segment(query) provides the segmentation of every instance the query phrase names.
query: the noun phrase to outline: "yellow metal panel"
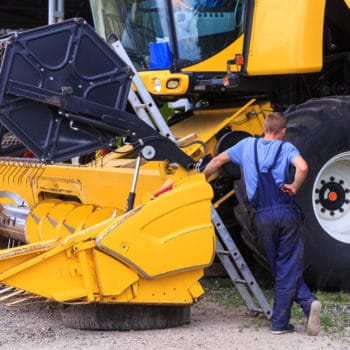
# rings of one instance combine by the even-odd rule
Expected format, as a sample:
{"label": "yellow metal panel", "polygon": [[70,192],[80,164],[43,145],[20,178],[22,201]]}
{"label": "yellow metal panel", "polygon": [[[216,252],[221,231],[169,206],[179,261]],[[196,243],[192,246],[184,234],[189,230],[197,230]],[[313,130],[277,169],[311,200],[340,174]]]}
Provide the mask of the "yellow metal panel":
{"label": "yellow metal panel", "polygon": [[[63,301],[72,300],[80,298],[87,298],[93,291],[87,290],[84,281],[84,276],[81,269],[78,257],[67,259],[65,252],[61,252],[34,265],[27,268],[21,264],[16,266],[23,268],[11,277],[2,279],[3,283],[58,301]],[[30,258],[34,259],[33,255],[26,258]]]}
{"label": "yellow metal panel", "polygon": [[[219,131],[228,126],[234,131],[243,131],[253,135],[261,135],[265,115],[272,111],[271,105],[267,102],[263,104],[252,99],[242,106],[234,108],[212,109],[206,108],[202,110],[193,111],[193,115],[181,122],[171,127],[172,131],[176,138],[182,138],[188,135],[189,130],[195,130],[194,137],[206,143],[210,154],[214,154],[217,141],[215,136]],[[190,154],[195,158],[199,150],[203,151],[203,147],[196,143],[182,149],[187,153]],[[198,157],[204,156],[201,152]]]}
{"label": "yellow metal panel", "polygon": [[292,0],[288,1],[274,0],[256,0],[255,4],[252,31],[251,34],[247,67],[247,73],[251,75],[284,74],[313,72],[320,71],[322,67],[323,33],[325,6],[326,0]]}
{"label": "yellow metal panel", "polygon": [[137,211],[128,213],[96,240],[98,247],[121,260],[135,269],[142,275],[148,278],[153,278],[162,275],[210,265],[215,253],[214,231],[211,223],[210,208],[210,200],[212,196],[212,190],[210,186],[204,179],[203,173],[181,180],[174,189],[160,196]]}
{"label": "yellow metal panel", "polygon": [[[51,193],[57,195],[65,195],[76,196],[77,200],[85,204],[93,204],[104,207],[116,207],[125,210],[128,196],[131,188],[134,172],[133,168],[90,167],[80,167],[69,165],[54,165],[45,167],[36,175],[30,175],[31,168],[27,169],[29,175],[23,175],[23,180],[20,186],[16,185],[9,181],[5,189],[19,194],[32,206],[40,197],[41,193]],[[135,205],[139,205],[142,194],[149,193],[149,196],[162,185],[166,179],[160,172],[159,168],[155,167],[147,170],[141,169],[136,189],[136,196]],[[0,163],[0,169],[9,167],[4,163]],[[20,167],[20,165],[14,163],[12,167]]]}
{"label": "yellow metal panel", "polygon": [[123,264],[117,261],[113,258],[97,250],[94,250],[94,255],[96,271],[98,278],[100,290],[102,296],[109,296],[111,295],[116,296],[120,294],[127,288],[134,283],[139,279],[138,275],[129,268]]}
{"label": "yellow metal panel", "polygon": [[344,0],[347,6],[350,8],[350,0]]}
{"label": "yellow metal panel", "polygon": [[121,294],[115,297],[104,297],[102,301],[107,302],[122,303],[126,302],[139,303],[149,303],[154,304],[158,303],[165,304],[191,304],[199,298],[204,292],[203,287],[197,282],[203,276],[205,270],[201,269],[194,269],[196,270],[186,271],[169,275],[155,279],[148,279],[140,277],[139,281],[135,284],[136,288],[128,288]]}
{"label": "yellow metal panel", "polygon": [[88,301],[99,300],[99,290],[92,255],[92,251],[94,244],[86,244],[86,251],[78,251],[73,247],[78,243],[86,241],[90,238],[102,232],[111,225],[111,219],[97,225],[92,228],[79,232],[64,239],[31,244],[21,247],[4,250],[0,251],[0,281],[6,284],[58,301],[66,301],[81,298]]}
{"label": "yellow metal panel", "polygon": [[[138,297],[133,301],[136,302],[166,303],[193,303],[193,297],[191,293],[191,288],[203,275],[203,269],[198,269],[191,271],[186,271],[156,279],[148,280],[150,279],[140,279]],[[204,293],[203,289],[200,285],[196,292],[196,298]]]}
{"label": "yellow metal panel", "polygon": [[[188,130],[195,130],[195,136],[200,140],[206,142],[212,138],[217,133],[225,127],[231,125],[233,126],[233,130],[243,130],[253,134],[260,134],[262,129],[262,119],[263,115],[259,115],[259,105],[255,104],[253,99],[246,104],[245,108],[237,107],[218,109],[206,109],[194,111],[192,116],[177,124],[172,127],[172,131],[177,138],[183,137],[188,134]],[[254,118],[248,119],[246,118],[247,113],[253,111]],[[191,148],[185,148],[185,151],[191,154]],[[193,148],[198,146],[194,144]]]}
{"label": "yellow metal panel", "polygon": [[192,295],[193,299],[197,300],[204,292],[204,291],[200,283],[198,281],[192,285],[188,288],[189,293]]}

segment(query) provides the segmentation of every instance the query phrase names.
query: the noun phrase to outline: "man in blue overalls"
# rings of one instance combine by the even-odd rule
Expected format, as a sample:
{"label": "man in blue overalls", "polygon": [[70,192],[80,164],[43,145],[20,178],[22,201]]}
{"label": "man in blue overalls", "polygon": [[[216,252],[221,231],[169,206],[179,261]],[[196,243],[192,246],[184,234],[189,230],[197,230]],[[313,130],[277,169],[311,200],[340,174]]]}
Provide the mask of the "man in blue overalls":
{"label": "man in blue overalls", "polygon": [[[248,198],[256,210],[256,223],[258,236],[264,247],[274,279],[274,302],[271,320],[272,326],[272,333],[277,334],[292,332],[295,328],[289,323],[291,315],[291,308],[294,300],[300,305],[308,320],[308,335],[318,335],[321,327],[320,320],[321,304],[310,291],[303,279],[303,256],[304,248],[300,209],[296,203],[294,197],[307,176],[308,168],[307,164],[298,151],[291,143],[282,141],[285,134],[287,123],[286,118],[280,113],[274,112],[266,117],[264,125],[264,138],[248,137],[215,157],[208,163],[204,170],[204,175],[208,178],[225,163],[230,161],[241,166],[244,174]],[[293,181],[288,181],[290,165],[295,166],[295,173]]]}

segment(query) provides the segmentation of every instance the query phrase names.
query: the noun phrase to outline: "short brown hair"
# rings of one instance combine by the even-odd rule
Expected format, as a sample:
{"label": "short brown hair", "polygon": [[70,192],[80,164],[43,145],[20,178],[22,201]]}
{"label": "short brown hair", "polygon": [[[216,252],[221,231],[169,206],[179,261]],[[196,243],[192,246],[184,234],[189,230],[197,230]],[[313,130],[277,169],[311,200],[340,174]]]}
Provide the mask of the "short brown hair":
{"label": "short brown hair", "polygon": [[274,134],[278,133],[283,129],[287,127],[287,120],[285,116],[281,113],[277,112],[273,112],[270,114],[265,118],[264,129],[265,132],[270,132]]}

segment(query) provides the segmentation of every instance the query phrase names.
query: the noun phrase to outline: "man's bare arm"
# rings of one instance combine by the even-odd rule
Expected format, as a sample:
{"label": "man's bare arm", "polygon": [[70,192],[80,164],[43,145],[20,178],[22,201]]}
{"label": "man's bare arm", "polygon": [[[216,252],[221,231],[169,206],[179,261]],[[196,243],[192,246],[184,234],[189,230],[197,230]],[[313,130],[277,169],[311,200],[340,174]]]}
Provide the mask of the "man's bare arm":
{"label": "man's bare arm", "polygon": [[291,195],[295,195],[298,191],[306,178],[308,171],[308,166],[306,162],[303,157],[299,156],[298,156],[293,159],[292,163],[296,170],[295,173],[294,181],[290,184],[284,184],[281,189],[285,192],[289,193]]}
{"label": "man's bare arm", "polygon": [[224,164],[230,161],[230,159],[226,151],[224,151],[212,159],[206,166],[203,172],[205,175],[207,179],[212,175]]}

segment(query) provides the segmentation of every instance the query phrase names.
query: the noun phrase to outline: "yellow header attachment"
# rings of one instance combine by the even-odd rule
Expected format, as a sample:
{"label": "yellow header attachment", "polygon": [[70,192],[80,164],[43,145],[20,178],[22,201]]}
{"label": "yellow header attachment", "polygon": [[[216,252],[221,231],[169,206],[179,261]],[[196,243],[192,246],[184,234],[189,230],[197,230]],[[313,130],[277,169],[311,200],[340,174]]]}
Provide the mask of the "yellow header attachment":
{"label": "yellow header attachment", "polygon": [[0,282],[51,299],[62,302],[99,302],[169,303],[190,304],[204,292],[198,282],[203,274],[203,268],[211,264],[215,253],[215,236],[211,221],[210,209],[212,194],[212,189],[201,173],[178,181],[171,190],[125,214],[105,220],[91,227],[65,237],[0,251]]}

